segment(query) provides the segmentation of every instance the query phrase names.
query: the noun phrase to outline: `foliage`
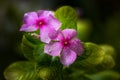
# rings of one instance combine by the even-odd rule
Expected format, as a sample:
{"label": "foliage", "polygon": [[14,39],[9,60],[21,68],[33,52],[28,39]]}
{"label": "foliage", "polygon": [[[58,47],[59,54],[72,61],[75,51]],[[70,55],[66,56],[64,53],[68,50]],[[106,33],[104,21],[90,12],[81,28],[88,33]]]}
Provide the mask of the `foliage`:
{"label": "foliage", "polygon": [[[6,80],[111,80],[119,80],[120,78],[120,74],[116,72],[109,70],[111,69],[115,66],[115,62],[114,60],[116,55],[113,47],[109,45],[98,45],[94,43],[90,42],[83,42],[84,52],[81,56],[77,57],[77,59],[70,67],[66,67],[61,64],[59,60],[59,57],[51,57],[48,55],[44,53],[44,45],[41,41],[40,43],[39,39],[38,39],[31,35],[33,33],[25,33],[23,36],[21,46],[22,53],[24,56],[28,61],[22,61],[16,62],[7,67],[4,73]],[[69,28],[76,29],[78,32],[78,34],[83,34],[84,35],[82,36],[87,36],[83,30],[83,33],[81,32],[83,28],[78,28],[77,21],[78,23],[78,16],[76,10],[69,6],[64,6],[62,7],[61,7],[55,11],[55,15],[62,23],[61,29]],[[84,37],[83,38],[79,36],[80,40],[84,40]],[[79,25],[84,25],[80,23],[79,23]],[[100,71],[102,70],[108,70],[106,71]]]}

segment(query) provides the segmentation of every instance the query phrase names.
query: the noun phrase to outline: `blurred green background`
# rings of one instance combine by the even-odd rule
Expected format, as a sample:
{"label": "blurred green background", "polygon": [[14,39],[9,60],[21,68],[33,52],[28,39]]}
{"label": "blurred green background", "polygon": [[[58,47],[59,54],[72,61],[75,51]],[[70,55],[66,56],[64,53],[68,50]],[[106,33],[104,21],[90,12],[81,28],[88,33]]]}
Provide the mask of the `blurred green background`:
{"label": "blurred green background", "polygon": [[61,6],[66,5],[72,6],[74,8],[78,11],[80,20],[84,22],[83,25],[90,27],[90,29],[86,39],[83,41],[89,41],[99,44],[107,44],[111,45],[115,48],[117,55],[115,62],[116,60],[116,66],[112,69],[115,71],[120,72],[120,30],[120,0],[0,0],[0,80],[4,80],[3,73],[4,69],[10,64],[16,61],[23,60],[25,60],[26,59],[22,57],[24,56],[19,56],[20,50],[19,52],[18,45],[20,44],[22,36],[22,32],[19,31],[19,29],[22,23],[24,13],[27,12],[31,11],[35,11],[41,9],[55,10]]}

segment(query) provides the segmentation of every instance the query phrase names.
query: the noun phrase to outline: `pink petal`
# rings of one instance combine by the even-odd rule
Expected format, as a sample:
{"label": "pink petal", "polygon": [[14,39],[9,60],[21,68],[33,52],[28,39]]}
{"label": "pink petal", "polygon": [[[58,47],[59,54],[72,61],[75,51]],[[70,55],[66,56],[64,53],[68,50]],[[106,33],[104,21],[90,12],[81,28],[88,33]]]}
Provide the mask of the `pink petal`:
{"label": "pink petal", "polygon": [[70,49],[77,53],[78,57],[79,56],[83,53],[84,49],[82,44],[80,40],[76,38],[72,40],[71,43],[73,45],[70,45]]}
{"label": "pink petal", "polygon": [[38,11],[37,12],[39,17],[46,17],[50,15],[54,15],[54,12],[52,11],[44,10],[40,10]]}
{"label": "pink petal", "polygon": [[57,30],[61,27],[61,23],[58,19],[54,17],[54,13],[51,11],[43,10],[39,10],[38,13],[39,18],[44,18],[46,24],[44,24],[48,27],[55,28],[53,29]]}
{"label": "pink petal", "polygon": [[54,41],[60,41],[64,39],[62,32],[59,30],[56,32],[57,37],[53,38],[49,37]]}
{"label": "pink petal", "polygon": [[64,29],[62,32],[65,38],[70,39],[74,38],[76,36],[77,32],[73,29]]}
{"label": "pink petal", "polygon": [[20,31],[30,32],[35,31],[39,28],[38,27],[34,25],[31,25],[23,24],[20,29]]}
{"label": "pink petal", "polygon": [[48,35],[50,39],[54,40],[58,35],[59,33],[59,31],[54,30],[56,29],[51,28],[51,30]]}
{"label": "pink petal", "polygon": [[68,48],[64,48],[61,54],[60,60],[62,64],[68,67],[69,66],[76,60],[76,53],[70,49]]}
{"label": "pink petal", "polygon": [[57,37],[57,33],[56,32],[53,28],[45,26],[42,26],[40,29],[40,38],[42,42],[48,43],[52,40],[50,39],[53,38]]}
{"label": "pink petal", "polygon": [[38,16],[36,12],[27,12],[29,13],[25,13],[24,16],[24,24],[28,24],[31,25],[35,23],[38,18]]}
{"label": "pink petal", "polygon": [[62,45],[58,42],[52,42],[50,43],[45,45],[44,50],[44,52],[48,54],[49,55],[54,56],[58,56],[60,53],[62,49]]}
{"label": "pink petal", "polygon": [[47,17],[47,25],[46,26],[54,28],[56,30],[58,30],[61,26],[61,22],[53,16],[51,15]]}

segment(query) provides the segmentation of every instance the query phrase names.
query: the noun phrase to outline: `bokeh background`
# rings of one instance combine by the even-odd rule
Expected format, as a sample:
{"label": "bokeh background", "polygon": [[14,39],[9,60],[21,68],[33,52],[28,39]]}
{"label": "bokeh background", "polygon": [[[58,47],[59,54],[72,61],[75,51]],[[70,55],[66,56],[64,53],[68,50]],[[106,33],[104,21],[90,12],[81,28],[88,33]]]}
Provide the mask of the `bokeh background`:
{"label": "bokeh background", "polygon": [[117,56],[115,60],[116,62],[116,66],[112,69],[115,71],[120,72],[120,0],[0,0],[0,80],[4,80],[3,73],[4,69],[10,64],[16,61],[23,60],[25,60],[26,59],[21,56],[19,56],[20,52],[18,48],[22,38],[22,32],[19,31],[19,29],[22,23],[23,16],[25,12],[34,11],[41,9],[54,10],[55,10],[61,6],[66,5],[72,6],[74,8],[78,11],[80,20],[85,22],[83,24],[88,26],[90,29],[89,35],[87,35],[87,39],[84,40],[86,41],[93,42],[97,44],[108,44],[113,46],[114,47],[117,54]]}

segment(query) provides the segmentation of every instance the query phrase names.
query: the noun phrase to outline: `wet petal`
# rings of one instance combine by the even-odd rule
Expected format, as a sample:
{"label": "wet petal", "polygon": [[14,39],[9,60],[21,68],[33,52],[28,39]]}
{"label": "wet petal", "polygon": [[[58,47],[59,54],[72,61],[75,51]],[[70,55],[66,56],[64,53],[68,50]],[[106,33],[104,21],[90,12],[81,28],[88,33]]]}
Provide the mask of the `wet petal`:
{"label": "wet petal", "polygon": [[20,31],[30,32],[35,31],[39,28],[38,27],[34,25],[31,25],[23,24],[20,29]]}
{"label": "wet petal", "polygon": [[54,56],[58,56],[60,53],[62,49],[62,45],[58,42],[52,42],[50,43],[45,45],[44,50],[44,52],[48,54],[49,55]]}
{"label": "wet petal", "polygon": [[64,29],[62,32],[65,38],[70,39],[74,38],[76,36],[77,32],[73,29]]}
{"label": "wet petal", "polygon": [[38,16],[36,12],[27,12],[29,13],[25,13],[24,16],[24,24],[29,24],[30,25],[35,23],[38,18]]}
{"label": "wet petal", "polygon": [[79,56],[83,53],[84,49],[82,44],[80,40],[76,38],[72,40],[71,43],[73,45],[70,45],[70,49],[71,49],[78,54],[76,55],[80,55]]}
{"label": "wet petal", "polygon": [[68,48],[64,48],[61,54],[60,60],[62,64],[68,67],[69,66],[76,60],[76,53],[70,49]]}
{"label": "wet petal", "polygon": [[46,17],[50,15],[54,15],[54,12],[52,11],[44,10],[40,10],[38,11],[37,12],[39,17]]}

